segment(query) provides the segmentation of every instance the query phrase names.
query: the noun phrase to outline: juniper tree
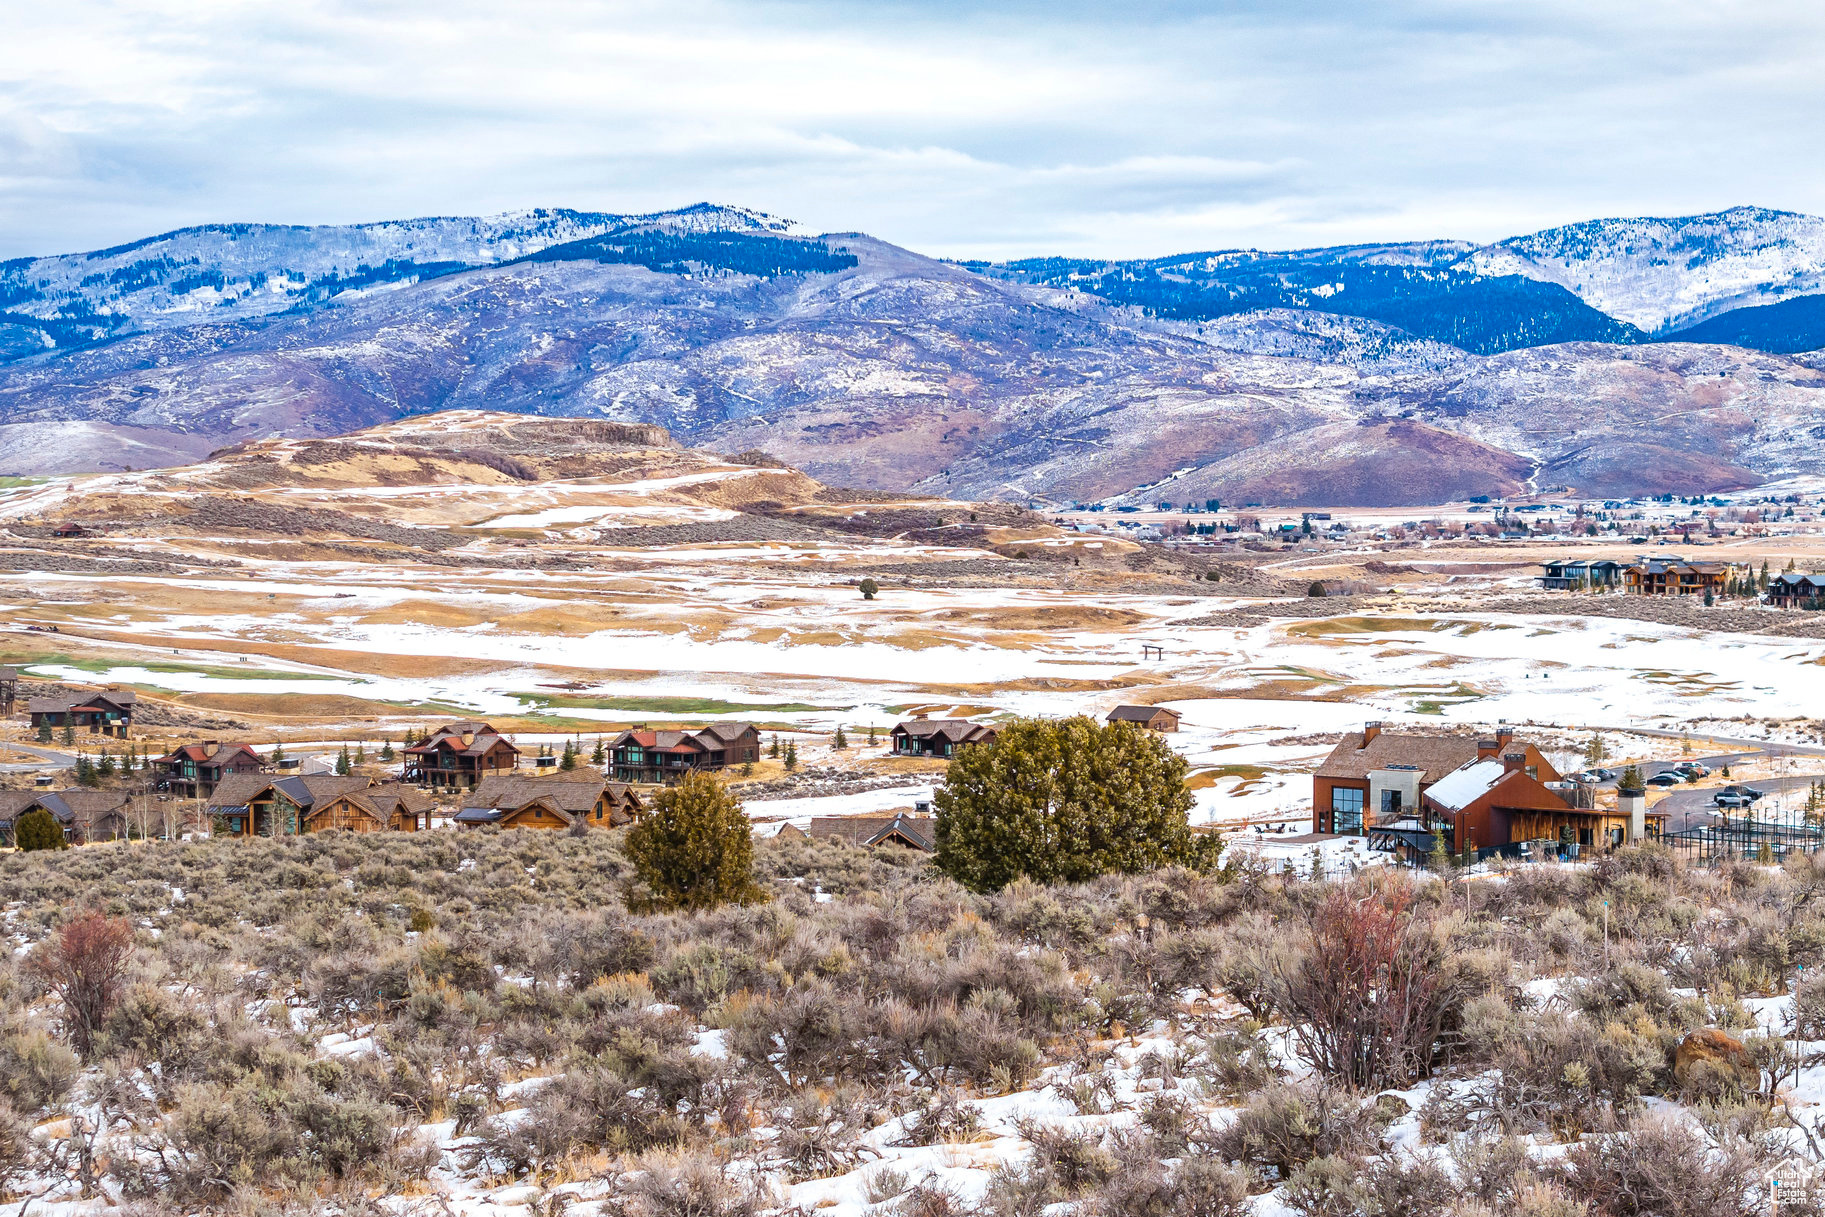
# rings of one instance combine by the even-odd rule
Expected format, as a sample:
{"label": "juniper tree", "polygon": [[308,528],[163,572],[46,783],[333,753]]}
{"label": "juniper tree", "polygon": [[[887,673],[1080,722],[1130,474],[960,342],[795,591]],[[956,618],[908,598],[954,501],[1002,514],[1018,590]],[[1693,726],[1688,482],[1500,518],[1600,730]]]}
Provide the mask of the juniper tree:
{"label": "juniper tree", "polygon": [[68,844],[61,827],[53,815],[41,807],[36,807],[17,819],[14,826],[15,846],[22,851],[34,851],[66,848]]}
{"label": "juniper tree", "polygon": [[1158,737],[1127,724],[1100,724],[1086,716],[1060,720],[1020,719],[1003,727],[994,743],[974,745],[956,755],[936,802],[937,868],[975,891],[995,891],[1023,875],[1037,882],[1079,882],[1107,872],[1136,872],[1178,863],[1202,868],[1214,865],[1221,846],[1214,837],[1194,836],[1187,817],[1194,801],[1185,784],[1188,765]]}
{"label": "juniper tree", "polygon": [[728,903],[752,903],[766,900],[766,892],[754,881],[752,827],[739,802],[723,783],[703,772],[687,772],[678,783],[663,790],[653,798],[650,809],[628,833],[625,851],[655,905],[672,908],[705,909]]}

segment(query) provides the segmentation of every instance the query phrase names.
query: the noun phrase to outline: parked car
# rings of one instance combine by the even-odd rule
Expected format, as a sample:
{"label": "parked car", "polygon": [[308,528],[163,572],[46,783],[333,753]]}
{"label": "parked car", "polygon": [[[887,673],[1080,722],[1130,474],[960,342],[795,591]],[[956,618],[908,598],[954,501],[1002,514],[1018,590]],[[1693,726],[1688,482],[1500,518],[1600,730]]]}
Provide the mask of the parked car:
{"label": "parked car", "polygon": [[1606,781],[1617,780],[1620,776],[1620,771],[1609,768],[1601,768],[1594,771],[1599,775],[1601,780]]}
{"label": "parked car", "polygon": [[1719,795],[1728,795],[1743,799],[1747,803],[1752,803],[1762,797],[1765,792],[1754,788],[1739,784],[1732,784],[1721,788],[1718,792]]}
{"label": "parked car", "polygon": [[1684,779],[1680,774],[1670,771],[1664,771],[1646,779],[1648,785],[1667,787],[1679,785]]}
{"label": "parked car", "polygon": [[1674,766],[1674,771],[1684,776],[1694,778],[1701,778],[1709,775],[1712,771],[1707,767],[1695,761],[1682,761]]}
{"label": "parked car", "polygon": [[1714,805],[1721,809],[1727,809],[1731,808],[1740,809],[1752,806],[1754,800],[1745,794],[1726,790],[1721,790],[1714,795],[1713,800]]}

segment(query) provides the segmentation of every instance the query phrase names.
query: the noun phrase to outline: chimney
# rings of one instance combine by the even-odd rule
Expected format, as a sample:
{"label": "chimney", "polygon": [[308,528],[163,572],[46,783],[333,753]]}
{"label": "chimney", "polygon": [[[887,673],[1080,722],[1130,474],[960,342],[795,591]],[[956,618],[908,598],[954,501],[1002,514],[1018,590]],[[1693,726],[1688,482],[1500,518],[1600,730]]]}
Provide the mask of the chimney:
{"label": "chimney", "polygon": [[1496,739],[1488,738],[1482,738],[1477,741],[1476,750],[1477,760],[1482,761],[1492,759],[1500,755],[1501,745]]}
{"label": "chimney", "polygon": [[1363,731],[1361,747],[1365,748],[1380,735],[1383,724],[1378,721],[1365,723]]}
{"label": "chimney", "polygon": [[1626,815],[1629,821],[1628,840],[1632,842],[1643,840],[1645,834],[1645,820],[1646,798],[1645,791],[1637,789],[1618,789],[1617,810],[1620,815]]}
{"label": "chimney", "polygon": [[1499,726],[1496,732],[1496,739],[1499,747],[1505,749],[1514,740],[1514,732],[1511,726]]}
{"label": "chimney", "polygon": [[1524,753],[1509,753],[1502,756],[1503,769],[1505,774],[1518,772],[1524,769],[1526,762],[1526,757]]}

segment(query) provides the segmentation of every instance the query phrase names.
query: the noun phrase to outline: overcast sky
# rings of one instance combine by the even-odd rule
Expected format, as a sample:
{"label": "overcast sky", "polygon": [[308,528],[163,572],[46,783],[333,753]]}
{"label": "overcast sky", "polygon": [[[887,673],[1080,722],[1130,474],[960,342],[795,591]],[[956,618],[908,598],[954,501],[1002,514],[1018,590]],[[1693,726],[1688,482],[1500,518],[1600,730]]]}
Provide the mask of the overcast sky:
{"label": "overcast sky", "polygon": [[1690,213],[1744,203],[1825,213],[1825,5],[1801,0],[1526,0],[1520,3],[1345,0],[1224,3],[1004,3],[469,0],[167,0],[0,0],[0,257],[93,248],[188,224],[221,221],[326,223],[549,206],[641,212],[707,200],[759,207],[821,231],[860,229],[930,254],[1003,257],[1050,252],[1126,256],[1242,246],[1277,247],[1444,236],[1486,240],[1598,215]]}

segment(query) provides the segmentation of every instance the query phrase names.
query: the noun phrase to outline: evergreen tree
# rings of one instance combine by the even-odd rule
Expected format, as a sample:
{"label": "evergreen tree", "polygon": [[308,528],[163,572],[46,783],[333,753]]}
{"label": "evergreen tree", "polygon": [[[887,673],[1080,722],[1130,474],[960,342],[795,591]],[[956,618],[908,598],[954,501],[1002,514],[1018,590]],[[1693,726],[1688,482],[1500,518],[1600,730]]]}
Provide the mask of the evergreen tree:
{"label": "evergreen tree", "polygon": [[779,738],[776,732],[772,737],[768,755],[775,760],[781,758],[781,748]]}
{"label": "evergreen tree", "polygon": [[366,764],[365,742],[358,742],[356,748],[354,759],[355,764]]}
{"label": "evergreen tree", "polygon": [[268,758],[268,763],[275,767],[285,760],[285,755],[281,742],[275,741]]}
{"label": "evergreen tree", "polygon": [[566,740],[559,767],[563,771],[574,771],[578,762],[577,751],[571,740]]}
{"label": "evergreen tree", "polygon": [[62,734],[61,742],[67,746],[74,746],[76,742],[74,727],[73,722],[67,720],[67,715]]}
{"label": "evergreen tree", "polygon": [[1123,724],[1103,725],[1083,716],[1062,720],[1019,719],[1002,728],[996,742],[965,748],[951,762],[945,784],[936,797],[937,868],[975,891],[994,891],[1023,875],[1039,883],[1078,882],[1109,872],[1132,873],[1173,864],[1212,867],[1222,846],[1216,838],[1192,834],[1187,817],[1194,801],[1185,784],[1188,765],[1157,736]]}
{"label": "evergreen tree", "polygon": [[1449,875],[1453,866],[1453,856],[1447,844],[1449,829],[1441,824],[1433,828],[1433,845],[1427,860],[1431,869],[1442,875]]}
{"label": "evergreen tree", "polygon": [[624,849],[655,904],[668,908],[705,909],[728,903],[752,903],[767,899],[752,875],[752,825],[733,794],[711,775],[694,771],[655,795],[649,810],[629,832]]}
{"label": "evergreen tree", "polygon": [[112,778],[116,771],[116,763],[105,747],[101,751],[96,767],[96,773],[99,778],[104,779]]}
{"label": "evergreen tree", "polygon": [[848,743],[843,724],[839,723],[836,728],[833,743],[833,747],[838,750],[847,750]]}
{"label": "evergreen tree", "polygon": [[789,772],[797,770],[798,758],[795,741],[788,741],[785,748],[783,762],[785,769]]}
{"label": "evergreen tree", "polygon": [[868,733],[868,744],[875,747],[878,743],[877,728],[871,723]]}
{"label": "evergreen tree", "polygon": [[598,736],[595,741],[595,745],[592,753],[591,760],[592,765],[599,767],[606,763],[607,755],[605,744],[602,737]]}
{"label": "evergreen tree", "polygon": [[86,787],[93,787],[98,785],[98,778],[94,762],[84,755],[78,754],[74,768],[75,779],[79,785]]}
{"label": "evergreen tree", "polygon": [[871,578],[864,578],[857,587],[865,600],[872,601],[878,595],[879,587],[875,580]]}
{"label": "evergreen tree", "polygon": [[389,738],[383,737],[381,750],[378,755],[382,762],[392,762],[395,758],[395,752]]}
{"label": "evergreen tree", "polygon": [[1594,732],[1586,744],[1583,753],[1583,758],[1588,768],[1595,768],[1600,766],[1609,758],[1610,752],[1600,732]]}
{"label": "evergreen tree", "polygon": [[41,807],[35,807],[17,820],[14,826],[15,845],[20,851],[32,851],[66,848],[68,844],[63,831],[55,817]]}
{"label": "evergreen tree", "polygon": [[335,766],[335,774],[346,777],[351,771],[351,756],[348,748],[345,743],[341,748]]}
{"label": "evergreen tree", "polygon": [[48,721],[42,721],[37,728],[36,736],[37,740],[42,743],[50,743],[53,739],[53,734],[52,729]]}

